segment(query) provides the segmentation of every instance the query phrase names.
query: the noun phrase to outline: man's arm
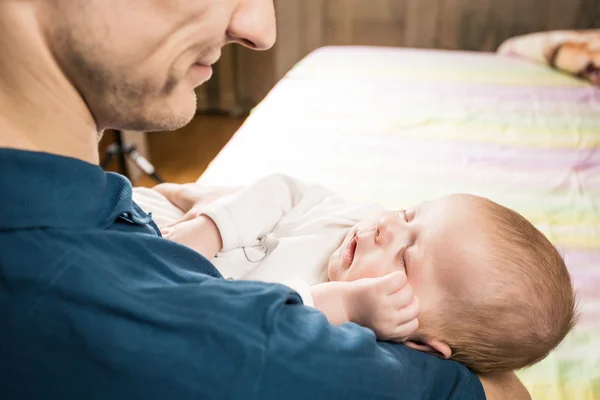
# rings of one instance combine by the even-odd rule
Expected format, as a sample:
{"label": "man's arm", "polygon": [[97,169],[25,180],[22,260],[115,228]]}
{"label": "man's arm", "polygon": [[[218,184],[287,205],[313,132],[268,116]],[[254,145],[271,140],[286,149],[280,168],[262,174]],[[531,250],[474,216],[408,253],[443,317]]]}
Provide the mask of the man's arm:
{"label": "man's arm", "polygon": [[[321,313],[309,311],[304,307],[288,303],[276,311],[269,337],[268,352],[257,398],[304,398],[331,399],[335,398],[356,399],[459,399],[466,400],[484,399],[484,392],[477,377],[459,364],[422,353],[397,344],[377,342],[373,333],[354,324],[346,324],[336,327],[329,324]],[[292,389],[286,392],[282,391],[281,387]]]}
{"label": "man's arm", "polygon": [[[151,349],[150,354],[161,354],[160,363],[152,374],[161,378],[149,384],[147,390],[151,391],[153,386],[174,385],[177,390],[189,390],[191,394],[201,394],[208,398],[287,399],[380,399],[417,400],[422,399],[477,400],[485,398],[482,386],[476,376],[459,364],[412,350],[402,345],[378,342],[373,332],[354,324],[344,324],[338,327],[329,324],[325,316],[316,310],[303,306],[297,293],[283,286],[264,283],[208,279],[197,286],[181,289],[165,287],[163,293],[151,291],[157,298],[146,303],[158,306],[160,312],[151,326],[153,332],[133,339],[137,348]],[[146,356],[141,352],[134,364],[145,363]]]}
{"label": "man's arm", "polygon": [[0,392],[12,394],[12,398],[35,398],[41,395],[63,398],[136,398],[153,399],[242,398],[252,400],[285,399],[317,399],[484,400],[483,390],[476,376],[458,364],[415,351],[402,345],[377,342],[371,331],[350,323],[335,328],[319,311],[303,306],[295,292],[281,285],[238,281],[234,282],[194,275],[187,276],[185,284],[175,284],[169,280],[157,280],[151,285],[137,283],[126,285],[114,279],[114,274],[98,268],[84,283],[77,271],[66,271],[60,279],[76,279],[88,289],[78,295],[72,287],[58,287],[46,294],[34,313],[6,315],[10,326],[19,327],[0,334],[6,343],[24,343],[23,338],[17,340],[15,335],[25,335],[28,345],[19,347],[6,346],[2,349],[3,361],[9,368],[2,369],[6,379],[0,380]]}
{"label": "man's arm", "polygon": [[[399,271],[382,277],[363,279],[351,282],[327,282],[312,286],[310,298],[316,308],[326,316],[329,322],[335,325],[340,325],[347,322],[352,322],[373,330],[379,340],[386,340],[402,342],[415,332],[418,327],[419,304],[404,272]],[[305,305],[307,300],[300,292]]]}

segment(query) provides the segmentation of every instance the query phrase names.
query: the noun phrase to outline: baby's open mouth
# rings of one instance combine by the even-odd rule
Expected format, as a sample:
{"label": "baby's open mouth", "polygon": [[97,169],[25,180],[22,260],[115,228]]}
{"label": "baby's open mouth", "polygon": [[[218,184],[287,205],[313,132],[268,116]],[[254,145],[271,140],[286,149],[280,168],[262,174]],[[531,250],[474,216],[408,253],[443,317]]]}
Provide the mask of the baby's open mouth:
{"label": "baby's open mouth", "polygon": [[347,245],[345,250],[344,253],[344,260],[347,267],[349,268],[353,262],[357,246],[356,235],[356,233],[352,238]]}

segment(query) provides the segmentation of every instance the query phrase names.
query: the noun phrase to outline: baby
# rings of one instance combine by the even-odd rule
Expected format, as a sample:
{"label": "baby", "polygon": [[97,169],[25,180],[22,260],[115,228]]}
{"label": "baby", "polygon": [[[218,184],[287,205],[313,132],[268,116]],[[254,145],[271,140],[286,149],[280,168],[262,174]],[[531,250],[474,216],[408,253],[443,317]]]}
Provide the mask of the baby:
{"label": "baby", "polygon": [[[296,289],[306,304],[322,311],[332,323],[354,322],[373,330],[379,339],[401,341],[410,347],[460,362],[479,374],[519,369],[543,359],[572,329],[575,319],[575,298],[569,275],[561,256],[543,234],[519,214],[484,198],[468,195],[454,195],[421,204],[408,210],[390,211],[376,205],[350,205],[323,187],[303,183],[282,174],[265,178],[242,190],[208,205],[197,218],[164,228],[163,233],[166,238],[196,249],[211,260],[226,278],[279,282]],[[157,224],[170,225],[182,213],[155,191],[137,191],[133,197],[145,209],[154,213]],[[209,245],[211,228],[217,238]]]}

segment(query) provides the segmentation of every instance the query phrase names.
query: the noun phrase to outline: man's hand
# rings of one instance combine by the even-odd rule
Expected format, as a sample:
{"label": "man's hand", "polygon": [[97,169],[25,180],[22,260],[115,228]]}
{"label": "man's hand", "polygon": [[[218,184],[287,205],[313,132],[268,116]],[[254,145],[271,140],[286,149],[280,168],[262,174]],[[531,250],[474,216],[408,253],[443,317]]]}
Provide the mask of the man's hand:
{"label": "man's hand", "polygon": [[420,311],[418,300],[414,295],[413,289],[407,282],[406,275],[400,271],[380,278],[374,278],[364,279],[352,282],[329,282],[313,286],[311,290],[315,307],[325,314],[331,323],[337,325],[347,322],[353,322],[370,329],[374,331],[378,339],[402,342],[408,339],[411,334],[415,332],[418,327],[418,315]]}
{"label": "man's hand", "polygon": [[353,282],[347,299],[349,312],[351,321],[371,329],[375,332],[377,338],[381,340],[402,342],[407,340],[418,328],[418,317],[420,310],[419,303],[411,286],[408,282],[404,272],[396,272],[380,278],[361,279]]}
{"label": "man's hand", "polygon": [[209,188],[196,183],[182,184],[165,183],[155,186],[153,189],[165,196],[168,200],[185,213],[183,217],[169,226],[173,226],[180,223],[194,219],[202,210],[207,205],[222,197],[230,194],[240,189],[232,187],[214,188]]}
{"label": "man's hand", "polygon": [[222,247],[222,241],[220,233],[215,223],[207,216],[202,215],[192,219],[167,227],[161,229],[162,236],[167,239],[185,246],[191,248],[201,254],[211,261]]}

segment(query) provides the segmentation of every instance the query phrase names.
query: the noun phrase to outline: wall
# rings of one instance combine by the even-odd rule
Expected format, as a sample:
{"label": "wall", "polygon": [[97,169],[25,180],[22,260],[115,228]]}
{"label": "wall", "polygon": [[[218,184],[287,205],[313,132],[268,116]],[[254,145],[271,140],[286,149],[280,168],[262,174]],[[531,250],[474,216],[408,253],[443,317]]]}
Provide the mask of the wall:
{"label": "wall", "polygon": [[551,29],[577,29],[600,28],[600,0],[275,0],[278,19],[278,43],[273,49],[265,53],[252,52],[237,46],[231,46],[225,49],[223,59],[219,62],[214,79],[199,90],[199,110],[212,110],[240,114],[246,113],[261,100],[271,87],[299,60],[313,50],[324,45],[370,45],[494,51],[503,40],[516,35]]}

